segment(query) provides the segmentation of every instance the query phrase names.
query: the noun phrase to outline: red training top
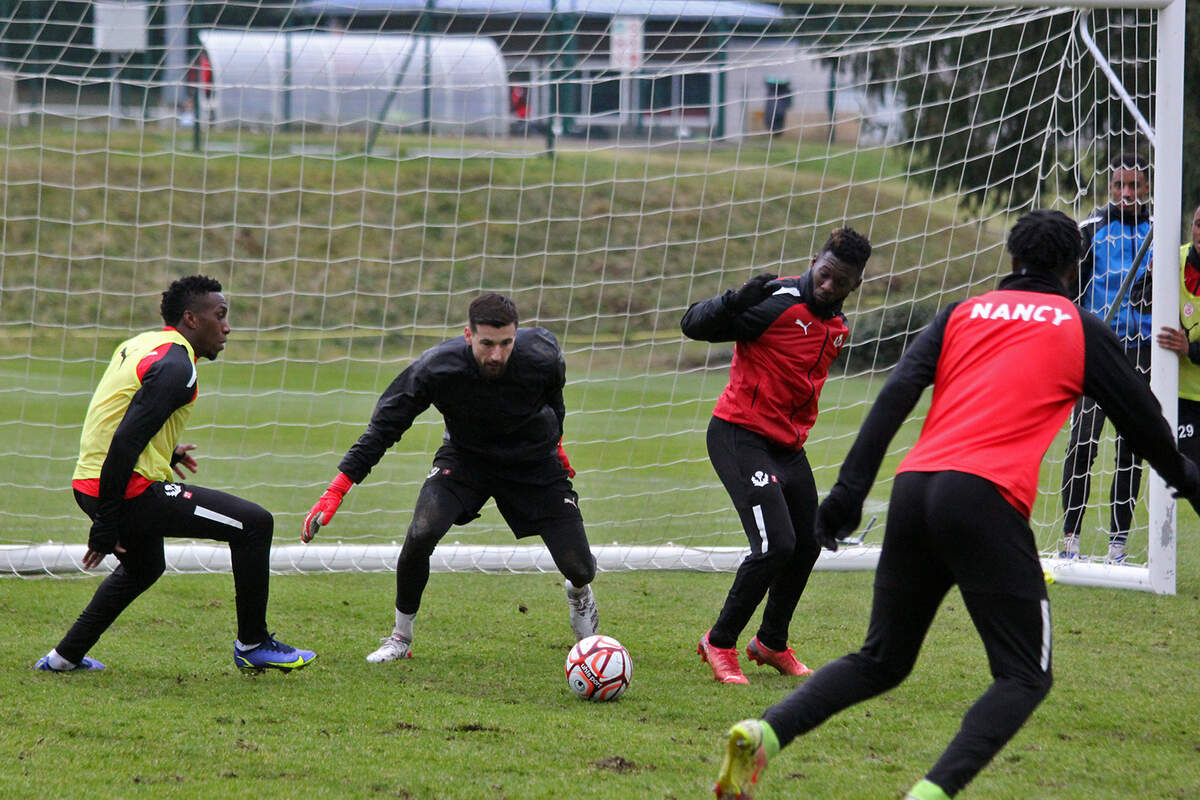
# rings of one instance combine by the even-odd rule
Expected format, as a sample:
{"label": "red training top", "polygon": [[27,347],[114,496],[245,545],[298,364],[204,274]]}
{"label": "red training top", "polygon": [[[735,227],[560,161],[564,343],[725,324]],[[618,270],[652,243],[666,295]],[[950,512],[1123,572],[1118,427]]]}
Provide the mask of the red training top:
{"label": "red training top", "polygon": [[[934,383],[932,404],[918,441],[901,463],[897,472],[954,470],[977,475],[995,483],[1010,502],[1028,518],[1037,494],[1039,465],[1082,391],[1084,376],[1084,338],[1078,309],[1068,298],[1039,292],[996,290],[964,302],[954,309],[947,322]],[[1056,353],[1055,359],[1045,359],[1046,353]]]}

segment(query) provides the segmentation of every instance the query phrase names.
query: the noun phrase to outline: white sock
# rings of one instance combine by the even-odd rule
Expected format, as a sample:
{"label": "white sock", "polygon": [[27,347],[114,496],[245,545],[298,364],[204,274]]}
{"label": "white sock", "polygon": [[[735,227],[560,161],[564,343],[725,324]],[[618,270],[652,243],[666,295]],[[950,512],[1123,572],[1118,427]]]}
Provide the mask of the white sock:
{"label": "white sock", "polygon": [[67,660],[59,654],[56,649],[52,649],[48,655],[48,662],[52,669],[62,671],[74,670],[78,665]]}
{"label": "white sock", "polygon": [[243,643],[239,640],[235,639],[235,649],[241,652],[245,652],[254,649],[262,643],[246,644]]}
{"label": "white sock", "polygon": [[570,580],[565,580],[565,586],[568,597],[577,600],[587,595],[590,584],[586,584],[581,587],[576,587]]}
{"label": "white sock", "polygon": [[416,614],[407,614],[396,610],[395,615],[395,626],[392,635],[397,638],[404,639],[411,642],[413,638],[413,631],[415,618]]}

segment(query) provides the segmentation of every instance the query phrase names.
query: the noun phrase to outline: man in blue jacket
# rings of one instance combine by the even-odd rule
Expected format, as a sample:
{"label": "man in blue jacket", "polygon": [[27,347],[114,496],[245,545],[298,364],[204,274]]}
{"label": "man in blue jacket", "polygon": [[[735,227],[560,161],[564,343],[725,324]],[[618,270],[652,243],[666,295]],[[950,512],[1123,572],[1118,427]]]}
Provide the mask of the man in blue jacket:
{"label": "man in blue jacket", "polygon": [[[1074,298],[1084,309],[1104,318],[1116,303],[1118,310],[1110,323],[1135,369],[1148,380],[1150,363],[1152,331],[1150,315],[1138,311],[1131,305],[1129,295],[1117,297],[1124,277],[1134,267],[1135,255],[1151,231],[1148,162],[1135,153],[1123,153],[1110,161],[1110,202],[1081,223],[1086,252],[1079,268]],[[1093,400],[1081,398],[1073,413],[1070,439],[1063,468],[1062,497],[1064,512],[1064,538],[1060,555],[1070,559],[1079,556],[1079,536],[1090,493],[1090,472],[1098,451],[1105,415]],[[1107,562],[1120,563],[1126,559],[1126,543],[1142,478],[1142,460],[1123,438],[1116,439],[1116,469],[1111,489],[1111,525]],[[1135,268],[1143,273],[1150,260],[1148,254]]]}

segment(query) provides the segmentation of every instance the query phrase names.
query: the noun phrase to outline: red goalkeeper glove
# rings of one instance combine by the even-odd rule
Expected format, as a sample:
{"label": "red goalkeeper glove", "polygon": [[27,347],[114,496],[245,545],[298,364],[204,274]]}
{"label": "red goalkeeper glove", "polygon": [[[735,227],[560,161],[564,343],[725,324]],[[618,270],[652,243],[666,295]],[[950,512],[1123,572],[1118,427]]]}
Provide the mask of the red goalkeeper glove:
{"label": "red goalkeeper glove", "polygon": [[557,456],[562,465],[567,472],[569,478],[575,478],[576,473],[572,466],[560,440],[557,450]]}
{"label": "red goalkeeper glove", "polygon": [[347,491],[353,486],[352,480],[343,473],[339,473],[307,514],[302,524],[301,541],[306,543],[312,540],[320,528],[330,523]]}

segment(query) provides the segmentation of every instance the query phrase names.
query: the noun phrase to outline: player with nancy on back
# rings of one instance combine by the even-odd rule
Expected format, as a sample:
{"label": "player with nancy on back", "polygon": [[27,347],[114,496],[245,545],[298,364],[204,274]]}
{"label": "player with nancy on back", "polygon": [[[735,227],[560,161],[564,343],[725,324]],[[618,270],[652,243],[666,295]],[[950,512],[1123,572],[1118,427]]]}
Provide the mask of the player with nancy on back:
{"label": "player with nancy on back", "polygon": [[194,445],[178,443],[199,394],[196,362],[201,358],[216,360],[229,335],[228,304],[218,281],[199,275],[176,279],[162,295],[160,311],[166,327],[138,335],[118,345],[88,405],[73,482],[75,500],[92,521],[83,567],[92,569],[109,553],[119,562],[59,644],[35,664],[38,669],[59,672],[103,669],[105,665],[85,655],[124,609],[157,580],[165,569],[164,536],[213,539],[228,542],[235,588],[238,633],[234,648],[234,664],[245,671],[302,669],[316,657],[314,652],[291,647],[275,639],[266,624],[273,515],[261,506],[219,491],[172,480],[172,468],[182,478],[181,466],[197,472]]}
{"label": "player with nancy on back", "polygon": [[491,292],[477,297],[469,306],[466,332],[430,348],[396,377],[380,398],[365,431],[340,462],[339,473],[303,521],[301,539],[306,542],[331,521],[348,489],[360,482],[431,404],[441,412],[446,426],[443,440],[419,494],[397,563],[394,630],[366,660],[375,663],[411,657],[414,621],[429,577],[431,554],[452,525],[470,523],[491,496],[505,521],[518,537],[540,534],[565,581],[570,623],[577,641],[598,632],[598,613],[590,585],[597,567],[587,539],[578,500],[570,480],[575,474],[563,449],[565,362],[554,335],[542,327],[518,328],[518,311],[511,299]]}
{"label": "player with nancy on back", "polygon": [[1029,517],[1038,489],[1038,467],[1080,395],[1093,397],[1120,431],[1178,493],[1195,505],[1200,501],[1200,471],[1180,453],[1157,401],[1129,362],[1116,335],[1101,319],[1076,307],[1065,288],[1084,252],[1076,222],[1058,211],[1038,210],[1020,216],[1006,240],[1014,269],[993,291],[947,306],[906,352],[881,390],[843,464],[837,482],[817,512],[816,535],[823,545],[836,551],[837,541],[858,526],[864,503],[892,439],[929,384],[934,386],[931,406],[917,442],[900,463],[891,496],[866,640],[861,649],[822,667],[808,681],[758,719],[748,719],[732,727],[716,786],[717,798],[749,798],[760,770],[790,742],[840,711],[898,686],[914,667],[923,640],[946,593],[957,584],[986,651],[994,682],[967,712],[959,730],[936,764],[908,793],[909,800],[946,800],[961,791],[1016,733],[1051,688],[1051,620],[1045,582]]}
{"label": "player with nancy on back", "polygon": [[866,237],[847,227],[834,230],[803,276],[781,278],[767,272],[749,279],[742,287],[690,306],[680,323],[684,333],[695,340],[736,343],[728,384],[717,403],[707,431],[707,447],[713,466],[731,498],[752,550],[740,565],[716,622],[701,638],[697,650],[720,683],[747,683],[738,659],[737,640],[764,597],[768,598],[758,630],[745,649],[749,659],[788,675],[803,676],[811,673],[788,646],[789,624],[821,549],[812,532],[818,496],[804,446],[817,417],[819,397],[830,367],[848,338],[848,326],[841,310],[844,299],[860,285],[871,247]]}

